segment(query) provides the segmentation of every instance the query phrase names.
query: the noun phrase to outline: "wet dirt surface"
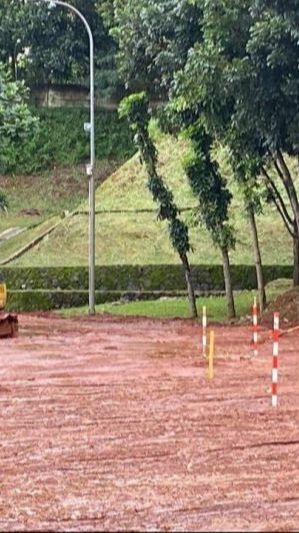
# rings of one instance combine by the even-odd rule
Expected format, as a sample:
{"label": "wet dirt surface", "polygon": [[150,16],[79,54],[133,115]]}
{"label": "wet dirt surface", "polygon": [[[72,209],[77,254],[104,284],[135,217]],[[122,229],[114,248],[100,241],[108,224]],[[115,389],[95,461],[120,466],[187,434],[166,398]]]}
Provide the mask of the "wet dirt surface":
{"label": "wet dirt surface", "polygon": [[269,332],[265,329],[258,359],[248,359],[252,334],[249,327],[215,327],[216,341],[215,380],[208,383],[206,364],[200,354],[201,328],[195,322],[103,317],[88,319],[63,319],[52,316],[20,315],[19,320],[19,339],[0,340],[0,531],[175,531],[299,531],[299,331],[281,337],[279,364],[279,408],[271,408],[272,347]]}

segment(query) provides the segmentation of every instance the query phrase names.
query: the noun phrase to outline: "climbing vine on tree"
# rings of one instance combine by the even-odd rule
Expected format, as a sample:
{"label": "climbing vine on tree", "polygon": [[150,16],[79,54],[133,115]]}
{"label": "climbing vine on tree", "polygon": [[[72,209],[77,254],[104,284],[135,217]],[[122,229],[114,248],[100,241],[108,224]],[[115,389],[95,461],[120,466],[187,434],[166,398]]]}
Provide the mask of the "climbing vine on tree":
{"label": "climbing vine on tree", "polygon": [[219,172],[217,162],[212,159],[210,153],[212,143],[212,139],[206,132],[202,125],[199,121],[188,128],[186,131],[188,138],[192,141],[193,153],[184,161],[184,167],[192,190],[199,203],[199,219],[205,225],[211,236],[215,245],[221,249],[223,262],[224,275],[228,308],[228,317],[233,319],[236,315],[230,274],[229,255],[229,250],[235,247],[235,239],[233,229],[229,223],[228,211],[232,196],[226,186],[226,182]]}
{"label": "climbing vine on tree", "polygon": [[172,245],[179,255],[183,265],[185,274],[191,311],[193,317],[197,316],[195,296],[191,278],[190,266],[187,255],[191,248],[189,238],[187,225],[179,218],[179,210],[174,201],[172,193],[159,175],[157,170],[158,154],[155,146],[149,135],[149,124],[150,120],[149,103],[146,95],[143,91],[142,93],[133,94],[122,100],[119,110],[121,117],[127,117],[131,128],[135,135],[134,139],[140,153],[142,163],[144,164],[148,175],[148,180],[147,185],[155,202],[159,203],[158,212],[158,218],[161,220],[167,220],[168,224],[169,234]]}

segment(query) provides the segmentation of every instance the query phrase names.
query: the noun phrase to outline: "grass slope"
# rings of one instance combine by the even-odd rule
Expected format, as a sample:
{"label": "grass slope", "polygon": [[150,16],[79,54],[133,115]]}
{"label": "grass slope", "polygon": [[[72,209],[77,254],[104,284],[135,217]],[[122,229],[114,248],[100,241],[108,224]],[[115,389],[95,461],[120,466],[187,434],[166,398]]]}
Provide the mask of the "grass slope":
{"label": "grass slope", "polygon": [[[121,264],[145,264],[178,263],[179,259],[169,243],[167,227],[167,223],[158,221],[156,215],[156,207],[146,187],[146,175],[140,164],[138,156],[136,155],[101,184],[96,193],[96,208],[100,211],[96,218],[96,263],[100,265]],[[46,239],[33,249],[15,261],[12,265],[57,266],[88,265],[88,216],[83,214],[66,220]],[[181,139],[177,140],[160,134],[158,142],[160,173],[172,190],[177,204],[182,208],[197,206],[187,183],[181,162],[188,149],[186,142]],[[264,264],[290,264],[292,260],[292,242],[274,208],[267,206],[263,215],[259,217],[258,224]],[[252,250],[250,229],[245,216],[240,195],[236,193],[234,184],[230,183],[235,195],[231,210],[232,221],[236,228],[237,242],[236,250],[230,255],[233,264],[250,264],[254,262]],[[221,263],[220,253],[215,249],[207,232],[202,227],[190,229],[190,237],[194,252],[190,254],[191,263],[197,264]],[[223,151],[218,151],[219,159],[225,175],[229,177],[229,172]],[[84,199],[79,205],[80,209],[87,210],[87,203]],[[138,213],[135,209],[152,209],[152,212]],[[190,221],[190,211],[182,214],[184,219]],[[120,213],[112,213],[111,210],[124,210]]]}

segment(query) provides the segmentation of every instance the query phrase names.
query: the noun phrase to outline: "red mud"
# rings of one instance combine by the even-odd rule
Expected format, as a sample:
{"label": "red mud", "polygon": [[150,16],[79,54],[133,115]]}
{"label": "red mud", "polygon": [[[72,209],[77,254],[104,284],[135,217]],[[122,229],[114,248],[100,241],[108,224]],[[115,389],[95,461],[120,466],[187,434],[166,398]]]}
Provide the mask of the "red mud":
{"label": "red mud", "polygon": [[206,366],[200,356],[200,327],[192,321],[162,321],[100,317],[86,320],[24,315],[19,317],[20,333],[17,339],[2,340],[0,346],[0,414],[1,430],[0,453],[0,531],[104,531],[129,530],[158,531],[299,531],[299,356],[298,351],[299,331],[281,337],[279,365],[279,408],[271,408],[271,341],[263,342],[258,360],[244,359],[250,352],[251,331],[249,327],[216,327],[217,356],[214,382],[207,383]]}

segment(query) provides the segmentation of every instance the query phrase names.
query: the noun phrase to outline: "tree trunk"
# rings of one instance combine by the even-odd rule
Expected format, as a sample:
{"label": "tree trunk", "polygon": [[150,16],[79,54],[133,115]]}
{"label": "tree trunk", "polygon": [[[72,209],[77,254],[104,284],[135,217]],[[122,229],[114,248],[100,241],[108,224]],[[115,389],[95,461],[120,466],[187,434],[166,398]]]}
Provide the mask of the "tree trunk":
{"label": "tree trunk", "polygon": [[299,237],[299,205],[298,198],[295,186],[292,177],[283,157],[282,153],[279,150],[277,153],[277,161],[279,164],[279,169],[281,172],[282,179],[290,201],[294,216],[297,228],[296,232]]}
{"label": "tree trunk", "polygon": [[17,81],[16,68],[16,59],[14,54],[12,54],[11,59],[11,69],[12,77],[14,81]]}
{"label": "tree trunk", "polygon": [[293,266],[293,285],[298,287],[299,283],[299,241],[298,236],[296,230],[296,223],[294,220],[294,231],[295,235],[293,238],[293,257],[294,261]]}
{"label": "tree trunk", "polygon": [[228,251],[226,247],[225,247],[221,249],[222,253],[223,264],[223,268],[225,284],[226,297],[227,301],[228,317],[230,319],[235,318],[236,316],[232,286],[231,280],[230,267],[229,256]]}
{"label": "tree trunk", "polygon": [[293,275],[293,282],[294,286],[299,285],[299,224],[299,205],[297,193],[292,177],[283,157],[280,151],[278,151],[277,157],[280,167],[281,172],[283,176],[283,180],[285,184],[286,189],[288,189],[288,193],[290,201],[294,216],[294,228],[293,249],[294,266]]}
{"label": "tree trunk", "polygon": [[255,257],[255,261],[257,280],[259,300],[260,312],[264,311],[266,307],[266,296],[264,282],[262,265],[260,249],[257,230],[256,221],[254,211],[251,207],[248,210],[249,219],[251,227],[253,240],[254,251]]}
{"label": "tree trunk", "polygon": [[196,305],[196,301],[193,284],[191,276],[191,272],[189,262],[186,254],[181,254],[181,260],[183,265],[185,276],[187,286],[189,305],[190,305],[191,317],[193,318],[197,318],[198,314]]}

